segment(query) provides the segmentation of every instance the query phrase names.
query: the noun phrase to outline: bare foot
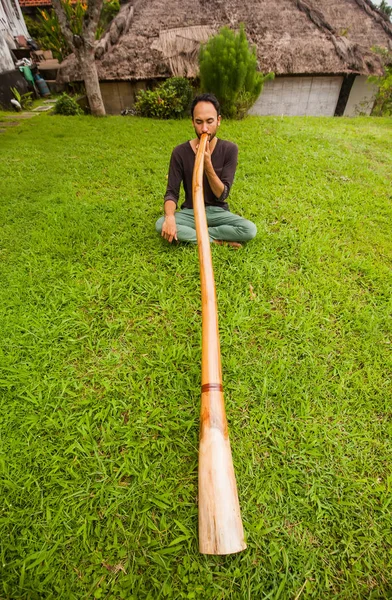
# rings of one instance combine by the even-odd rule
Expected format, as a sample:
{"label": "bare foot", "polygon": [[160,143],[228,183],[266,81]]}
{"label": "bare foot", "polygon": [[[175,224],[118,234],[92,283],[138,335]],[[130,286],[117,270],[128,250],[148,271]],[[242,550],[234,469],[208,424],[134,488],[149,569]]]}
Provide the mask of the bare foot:
{"label": "bare foot", "polygon": [[242,248],[242,244],[237,242],[229,241],[217,240],[213,240],[214,243],[218,245],[225,245],[238,249]]}

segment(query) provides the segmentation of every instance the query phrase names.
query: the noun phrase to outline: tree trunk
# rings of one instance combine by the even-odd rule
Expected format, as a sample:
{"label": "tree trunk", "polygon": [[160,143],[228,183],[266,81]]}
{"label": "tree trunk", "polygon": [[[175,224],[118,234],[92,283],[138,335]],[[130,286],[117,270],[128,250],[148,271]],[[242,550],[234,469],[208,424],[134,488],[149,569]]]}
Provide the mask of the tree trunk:
{"label": "tree trunk", "polygon": [[95,116],[105,116],[106,113],[101,94],[99,83],[98,75],[95,62],[94,49],[95,48],[87,49],[83,47],[75,50],[80,66],[82,76],[85,86],[87,98],[90,106],[91,114]]}

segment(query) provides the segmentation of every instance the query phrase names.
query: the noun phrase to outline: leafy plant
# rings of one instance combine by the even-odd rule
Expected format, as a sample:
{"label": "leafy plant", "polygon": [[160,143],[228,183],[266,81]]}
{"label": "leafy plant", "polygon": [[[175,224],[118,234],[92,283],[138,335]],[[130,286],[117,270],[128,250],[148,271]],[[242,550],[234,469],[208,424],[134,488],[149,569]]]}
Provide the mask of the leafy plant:
{"label": "leafy plant", "polygon": [[33,94],[32,92],[28,92],[24,94],[22,94],[22,100],[21,104],[23,109],[28,110],[29,110],[32,108],[33,102]]}
{"label": "leafy plant", "polygon": [[381,76],[369,76],[368,81],[378,86],[378,90],[372,114],[376,116],[392,116],[392,53],[384,48],[377,47],[373,50],[378,53],[382,58],[384,65],[384,74]]}
{"label": "leafy plant", "polygon": [[64,92],[56,102],[54,109],[54,113],[67,116],[72,116],[82,114],[82,111],[75,99],[65,93]]}
{"label": "leafy plant", "polygon": [[39,13],[34,19],[32,16],[24,14],[24,18],[28,31],[30,35],[35,41],[40,42],[43,36],[43,32],[39,17]]}
{"label": "leafy plant", "polygon": [[17,101],[21,104],[21,95],[19,91],[18,91],[16,87],[11,87],[10,89],[14,96]]}
{"label": "leafy plant", "polygon": [[161,88],[167,90],[174,90],[177,98],[181,101],[184,111],[188,109],[190,105],[192,98],[193,94],[193,90],[189,80],[184,77],[175,77],[167,79],[162,85],[161,83]]}
{"label": "leafy plant", "polygon": [[33,101],[33,96],[32,92],[28,92],[23,94],[20,94],[20,93],[16,87],[10,87],[11,91],[16,99],[24,110],[28,110],[32,107]]}
{"label": "leafy plant", "polygon": [[192,95],[192,88],[189,82],[186,78],[177,77],[168,79],[153,90],[142,90],[137,94],[135,106],[134,107],[137,114],[146,117],[152,117],[162,119],[179,118],[183,116],[189,105]]}
{"label": "leafy plant", "polygon": [[99,23],[97,28],[96,35],[96,39],[100,39],[108,25],[112,20],[116,16],[120,9],[120,4],[119,0],[108,0],[104,2],[102,9]]}
{"label": "leafy plant", "polygon": [[246,37],[243,24],[241,24],[240,31],[236,33],[227,27],[223,27],[216,36],[212,37],[206,44],[202,46],[199,55],[200,81],[202,91],[214,93],[220,102],[223,115],[230,118],[242,118],[261,92],[265,80],[273,78],[275,74],[264,75],[257,70],[256,46],[250,47]]}
{"label": "leafy plant", "polygon": [[[43,48],[52,51],[54,57],[61,62],[71,51],[61,30],[57,15],[52,8],[50,11],[40,10],[37,20],[27,17],[26,23],[32,36],[39,44]],[[75,3],[71,3],[71,0],[62,0],[62,4],[72,31],[76,35],[80,35],[82,31],[83,18],[87,9],[87,4],[79,0]],[[103,5],[99,22],[96,33],[96,39],[100,38],[107,26],[119,11],[120,7],[119,0],[106,0]]]}
{"label": "leafy plant", "polygon": [[[40,10],[36,20],[30,19],[27,24],[32,35],[36,40],[41,48],[52,51],[53,56],[61,62],[71,52],[64,36],[61,31],[60,25],[57,16],[52,8],[50,11]],[[80,11],[81,3],[77,2],[73,8],[70,4],[69,0],[64,0],[63,5],[67,13],[71,11],[75,10],[75,14]],[[33,21],[34,26],[31,25],[30,21]],[[77,31],[73,29],[73,33],[77,33]]]}

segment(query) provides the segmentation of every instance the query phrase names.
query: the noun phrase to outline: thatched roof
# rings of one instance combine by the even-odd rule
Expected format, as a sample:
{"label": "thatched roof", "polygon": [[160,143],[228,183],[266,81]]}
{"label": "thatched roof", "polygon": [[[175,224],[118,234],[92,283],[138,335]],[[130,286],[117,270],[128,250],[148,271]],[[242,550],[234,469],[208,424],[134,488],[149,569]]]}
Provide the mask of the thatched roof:
{"label": "thatched roof", "polygon": [[[368,0],[137,0],[122,7],[105,36],[97,43],[96,60],[100,80],[130,80],[153,79],[175,75],[194,76],[197,72],[197,56],[200,44],[226,24],[236,29],[243,21],[248,39],[256,45],[260,70],[264,72],[274,71],[277,75],[298,74],[381,74],[381,64],[379,58],[370,49],[376,45],[392,49],[392,23]],[[60,73],[60,81],[70,81],[80,79],[75,59],[72,55],[63,62]]]}
{"label": "thatched roof", "polygon": [[215,34],[215,29],[208,25],[198,25],[159,31],[158,39],[155,39],[151,45],[151,50],[157,50],[163,58],[168,64],[170,71],[173,76],[181,76],[196,77],[198,73],[197,59],[201,43],[207,42],[209,38]]}

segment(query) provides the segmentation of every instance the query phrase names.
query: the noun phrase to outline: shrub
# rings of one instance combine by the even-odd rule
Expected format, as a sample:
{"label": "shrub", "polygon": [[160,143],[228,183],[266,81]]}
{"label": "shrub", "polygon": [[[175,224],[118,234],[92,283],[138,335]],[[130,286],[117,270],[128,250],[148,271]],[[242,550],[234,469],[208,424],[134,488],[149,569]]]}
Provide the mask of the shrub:
{"label": "shrub", "polygon": [[250,47],[246,37],[243,24],[241,24],[240,30],[237,34],[227,27],[223,27],[216,36],[212,37],[206,44],[202,46],[199,55],[200,80],[202,92],[213,92],[220,102],[223,115],[230,118],[242,118],[261,92],[265,80],[273,78],[275,74],[264,75],[257,71],[257,60],[255,46]]}
{"label": "shrub", "polygon": [[189,106],[192,95],[192,87],[186,78],[176,77],[167,80],[158,86],[153,90],[142,90],[137,95],[135,105],[136,114],[146,117],[153,117],[161,119],[179,118],[182,117]]}
{"label": "shrub", "polygon": [[63,93],[58,99],[55,104],[54,113],[67,116],[72,116],[82,114],[82,111],[80,107],[74,99],[65,93]]}
{"label": "shrub", "polygon": [[369,76],[368,81],[378,86],[378,90],[372,114],[376,116],[392,116],[392,53],[384,48],[377,47],[372,49],[380,55],[384,66],[384,74],[381,76]]}
{"label": "shrub", "polygon": [[184,113],[190,106],[193,94],[193,90],[191,85],[187,79],[183,77],[174,77],[168,79],[161,85],[162,89],[174,90],[178,99],[180,99],[181,103],[184,108]]}

